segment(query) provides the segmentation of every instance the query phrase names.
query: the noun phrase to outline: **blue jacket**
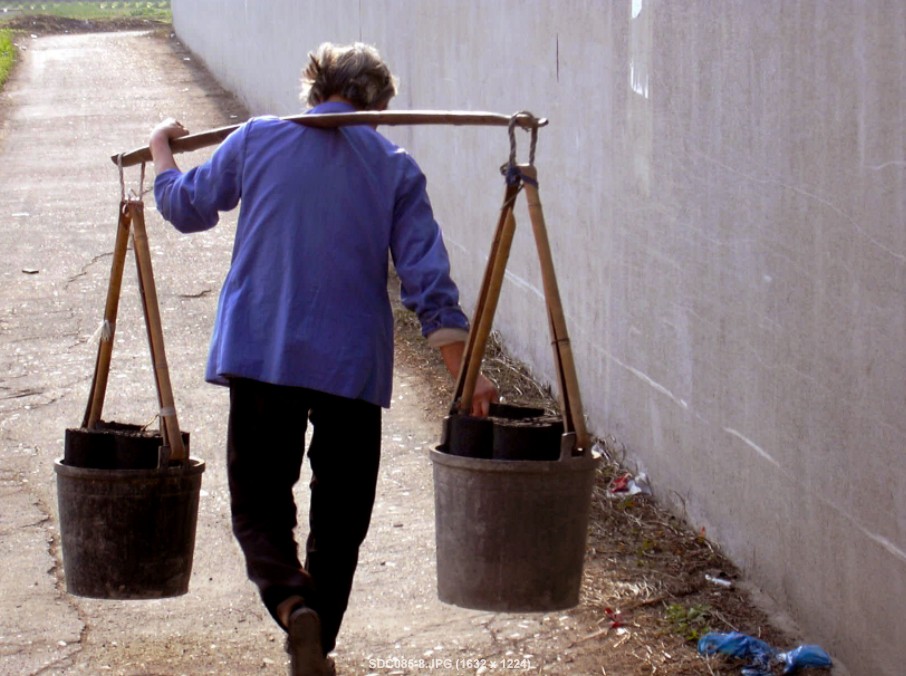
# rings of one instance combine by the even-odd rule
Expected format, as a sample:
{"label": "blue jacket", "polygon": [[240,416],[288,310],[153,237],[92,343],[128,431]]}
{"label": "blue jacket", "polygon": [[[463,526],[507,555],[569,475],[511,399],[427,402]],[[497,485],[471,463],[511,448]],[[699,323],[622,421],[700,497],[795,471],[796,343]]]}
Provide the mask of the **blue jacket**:
{"label": "blue jacket", "polygon": [[[367,125],[318,130],[267,116],[247,121],[224,141],[208,162],[184,173],[172,169],[156,176],[154,191],[159,212],[181,232],[195,232],[215,227],[220,213],[241,204],[231,266],[221,291],[206,373],[207,381],[225,385],[234,376],[283,385],[304,387],[390,407],[393,362],[393,318],[387,291],[389,251],[401,281],[403,305],[417,313],[425,337],[441,328],[468,329],[468,322],[459,305],[458,291],[449,274],[449,259],[427,195],[425,177],[411,156]],[[325,103],[311,112],[346,112],[354,109],[344,103]]]}

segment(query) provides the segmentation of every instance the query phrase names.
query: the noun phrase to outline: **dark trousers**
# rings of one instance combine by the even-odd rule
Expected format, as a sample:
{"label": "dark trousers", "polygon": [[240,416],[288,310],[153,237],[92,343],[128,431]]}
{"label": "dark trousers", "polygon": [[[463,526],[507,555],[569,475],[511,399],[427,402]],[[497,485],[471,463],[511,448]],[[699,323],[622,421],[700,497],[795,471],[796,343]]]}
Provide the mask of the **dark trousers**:
{"label": "dark trousers", "polygon": [[[247,379],[231,379],[228,440],[228,469],[233,531],[245,555],[248,578],[258,586],[264,604],[276,620],[276,607],[289,596],[298,595],[319,614],[322,626],[322,646],[326,653],[333,649],[347,603],[358,558],[358,550],[368,531],[375,494],[381,446],[381,408],[376,405],[301,388],[278,386]],[[294,532],[298,518],[292,490],[299,478],[305,450],[305,433],[309,420],[313,428],[308,454],[311,467],[309,525],[304,566],[300,563]]]}

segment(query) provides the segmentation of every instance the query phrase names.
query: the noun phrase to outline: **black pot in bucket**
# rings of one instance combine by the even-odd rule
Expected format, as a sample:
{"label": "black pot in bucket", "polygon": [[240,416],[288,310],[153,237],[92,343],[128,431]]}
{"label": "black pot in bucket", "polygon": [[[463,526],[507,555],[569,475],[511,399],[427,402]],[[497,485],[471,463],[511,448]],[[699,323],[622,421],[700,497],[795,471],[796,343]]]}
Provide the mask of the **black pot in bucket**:
{"label": "black pot in bucket", "polygon": [[562,420],[551,416],[511,420],[505,419],[494,420],[493,431],[492,458],[502,460],[557,460],[560,456],[560,441],[564,429]]}
{"label": "black pot in bucket", "polygon": [[[64,457],[63,462],[67,466],[101,469],[152,469],[158,466],[160,458],[160,450],[163,442],[160,432],[150,431],[137,425],[115,422],[99,421],[95,428],[70,428],[65,431]],[[188,432],[180,432],[188,452],[190,436]]]}
{"label": "black pot in bucket", "polygon": [[488,418],[484,418],[461,414],[454,414],[445,418],[443,440],[438,450],[462,457],[508,460],[557,460],[560,456],[560,442],[564,429],[560,417],[545,415],[545,409],[492,403]]}
{"label": "black pot in bucket", "polygon": [[447,431],[447,440],[446,451],[452,454],[465,457],[482,458],[490,458],[492,455],[494,428],[491,418],[486,418],[460,414],[450,416],[446,419]]}
{"label": "black pot in bucket", "polygon": [[[148,599],[178,596],[187,593],[192,566],[201,481],[205,466],[203,461],[191,457],[187,463],[171,463],[157,468],[162,436],[130,425],[104,423],[100,430],[72,429],[66,431],[66,453],[55,465],[65,579],[68,592],[80,596],[107,599]],[[182,433],[184,443],[188,443],[188,433]]]}

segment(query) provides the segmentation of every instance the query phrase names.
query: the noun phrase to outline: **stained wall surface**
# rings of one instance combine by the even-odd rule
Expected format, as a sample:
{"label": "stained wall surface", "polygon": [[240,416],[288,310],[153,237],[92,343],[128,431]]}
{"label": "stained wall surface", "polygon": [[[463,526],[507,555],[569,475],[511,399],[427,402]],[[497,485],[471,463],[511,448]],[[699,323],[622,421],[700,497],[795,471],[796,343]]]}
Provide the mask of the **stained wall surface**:
{"label": "stained wall surface", "polygon": [[[630,461],[649,474],[657,494],[721,545],[757,584],[792,611],[808,635],[860,674],[903,673],[902,610],[906,605],[906,91],[906,5],[898,0],[828,1],[504,0],[335,0],[329,3],[294,0],[171,0],[177,34],[254,112],[297,112],[298,75],[308,51],[324,40],[373,42],[403,82],[395,107],[535,112],[552,120],[541,136],[536,157],[543,199],[590,429],[625,446]],[[386,133],[412,151],[424,169],[467,307],[474,302],[504,186],[498,168],[510,152],[506,133],[498,128],[392,128]],[[496,323],[510,348],[546,379],[553,373],[541,286],[526,211],[520,206],[516,241]],[[520,160],[527,156],[527,135],[518,134]]]}

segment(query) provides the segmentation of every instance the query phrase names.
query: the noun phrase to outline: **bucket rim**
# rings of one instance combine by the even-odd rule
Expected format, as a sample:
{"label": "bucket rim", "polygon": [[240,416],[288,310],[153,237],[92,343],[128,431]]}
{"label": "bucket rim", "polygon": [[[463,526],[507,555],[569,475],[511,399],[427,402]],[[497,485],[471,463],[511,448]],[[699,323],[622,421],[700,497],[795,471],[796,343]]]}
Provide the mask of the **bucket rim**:
{"label": "bucket rim", "polygon": [[135,479],[152,476],[176,477],[190,475],[199,475],[205,472],[205,461],[197,457],[191,456],[187,464],[161,468],[123,469],[114,469],[79,467],[65,464],[63,456],[54,460],[54,472],[60,475],[76,478],[95,479],[100,477],[126,479]]}
{"label": "bucket rim", "polygon": [[430,457],[433,463],[459,469],[486,472],[517,473],[561,473],[590,471],[595,469],[600,463],[601,455],[590,451],[580,456],[574,456],[567,459],[545,460],[513,460],[490,458],[479,458],[455,455],[432,448],[430,452]]}

